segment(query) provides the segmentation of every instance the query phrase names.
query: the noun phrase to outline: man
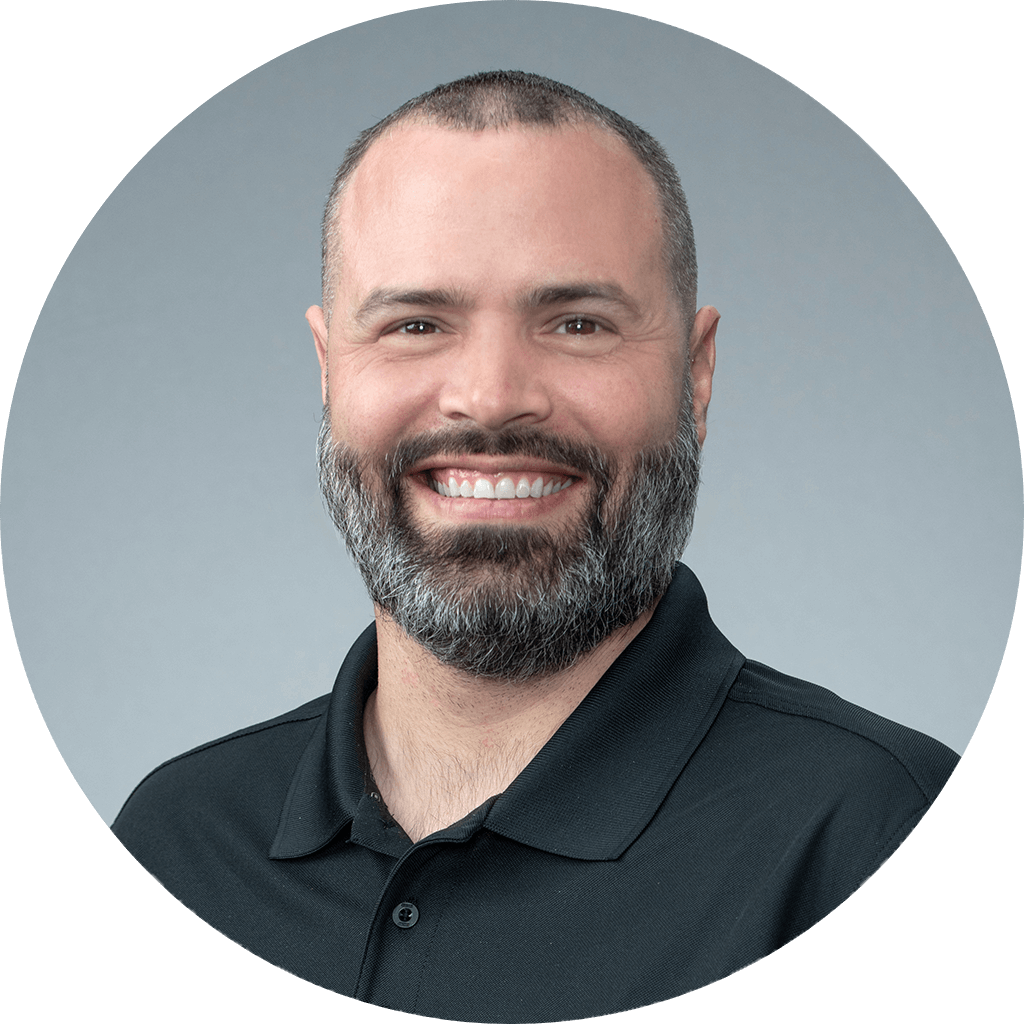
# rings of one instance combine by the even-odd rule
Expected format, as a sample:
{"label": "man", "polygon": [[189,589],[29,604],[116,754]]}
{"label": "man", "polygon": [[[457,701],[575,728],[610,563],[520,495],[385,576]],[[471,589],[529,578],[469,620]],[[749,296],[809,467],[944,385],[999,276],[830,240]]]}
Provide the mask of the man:
{"label": "man", "polygon": [[698,581],[677,562],[690,531],[715,360],[716,309],[696,306],[696,267],[690,221],[675,172],[658,144],[635,125],[564,85],[520,72],[475,75],[412,100],[355,141],[339,172],[324,215],[323,307],[307,311],[322,369],[324,418],[318,450],[325,501],[375,601],[376,621],[350,650],[330,696],[186,754],[155,771],[133,794],[113,827],[124,844],[177,896],[220,930],[272,962],[330,989],[402,1011],[468,1021],[555,1021],[620,1011],[677,995],[722,977],[780,946],[837,906],[894,850],[929,806],[957,760],[942,744],[841,701],[836,695],[744,659],[712,625]]}

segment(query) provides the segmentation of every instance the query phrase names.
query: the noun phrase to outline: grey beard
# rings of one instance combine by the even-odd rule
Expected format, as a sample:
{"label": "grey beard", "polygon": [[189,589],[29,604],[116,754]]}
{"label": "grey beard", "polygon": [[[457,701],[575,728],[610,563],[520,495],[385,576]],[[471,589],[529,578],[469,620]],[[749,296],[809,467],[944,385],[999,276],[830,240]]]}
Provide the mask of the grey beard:
{"label": "grey beard", "polygon": [[[688,386],[674,444],[642,450],[613,499],[610,494],[621,472],[600,450],[530,429],[515,428],[498,432],[452,429],[418,435],[403,442],[376,464],[345,446],[332,443],[329,412],[325,409],[318,440],[319,477],[326,507],[353,556],[372,599],[415,641],[448,666],[481,678],[521,681],[565,669],[617,630],[636,621],[665,591],[690,535],[699,481],[700,449]],[[596,485],[589,507],[574,528],[554,534],[544,527],[479,525],[421,529],[412,524],[403,492],[405,472],[420,460],[441,453],[448,455],[483,454],[537,457],[577,469]]]}

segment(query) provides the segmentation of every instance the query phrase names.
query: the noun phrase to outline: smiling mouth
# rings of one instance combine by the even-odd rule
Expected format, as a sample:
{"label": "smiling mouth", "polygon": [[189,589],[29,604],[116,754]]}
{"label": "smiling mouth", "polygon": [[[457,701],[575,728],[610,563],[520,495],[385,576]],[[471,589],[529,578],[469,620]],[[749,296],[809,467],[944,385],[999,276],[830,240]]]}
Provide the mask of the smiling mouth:
{"label": "smiling mouth", "polygon": [[427,483],[435,492],[445,497],[457,497],[490,500],[517,499],[537,499],[557,493],[571,486],[576,478],[558,474],[530,473],[501,473],[487,474],[457,469],[435,469],[426,474]]}

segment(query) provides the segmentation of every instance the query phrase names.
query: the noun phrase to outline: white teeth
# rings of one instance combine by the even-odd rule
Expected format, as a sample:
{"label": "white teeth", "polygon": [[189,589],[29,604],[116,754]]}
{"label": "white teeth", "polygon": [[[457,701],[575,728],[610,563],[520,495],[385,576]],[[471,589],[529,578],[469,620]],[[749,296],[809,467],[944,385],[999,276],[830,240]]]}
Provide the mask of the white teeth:
{"label": "white teeth", "polygon": [[460,482],[451,474],[446,484],[436,479],[431,479],[431,484],[436,491],[443,496],[482,499],[514,499],[538,498],[557,493],[571,485],[572,479],[559,482],[550,479],[545,485],[543,477],[538,477],[531,483],[526,476],[521,477],[517,484],[511,476],[504,475],[499,478],[496,484],[484,477],[479,477],[472,481],[467,479]]}
{"label": "white teeth", "polygon": [[516,486],[511,478],[506,476],[500,479],[494,489],[494,497],[497,499],[511,499],[516,497]]}

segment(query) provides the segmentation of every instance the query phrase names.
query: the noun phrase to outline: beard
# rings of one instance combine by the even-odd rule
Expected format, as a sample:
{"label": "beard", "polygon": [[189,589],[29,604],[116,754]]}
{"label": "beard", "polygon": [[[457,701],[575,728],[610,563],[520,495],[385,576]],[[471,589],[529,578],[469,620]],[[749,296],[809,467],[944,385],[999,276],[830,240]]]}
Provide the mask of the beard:
{"label": "beard", "polygon": [[[405,439],[383,457],[373,458],[332,441],[328,403],[318,438],[318,462],[324,503],[358,567],[372,600],[414,640],[446,666],[480,678],[523,681],[564,670],[619,629],[636,621],[664,594],[691,532],[699,480],[700,450],[688,381],[673,443],[644,449],[626,469],[597,448],[530,428],[511,428],[498,432],[451,428]],[[427,457],[477,454],[534,457],[575,469],[593,488],[588,506],[575,523],[557,528],[482,524],[419,528],[412,520],[405,494],[407,470]]]}

